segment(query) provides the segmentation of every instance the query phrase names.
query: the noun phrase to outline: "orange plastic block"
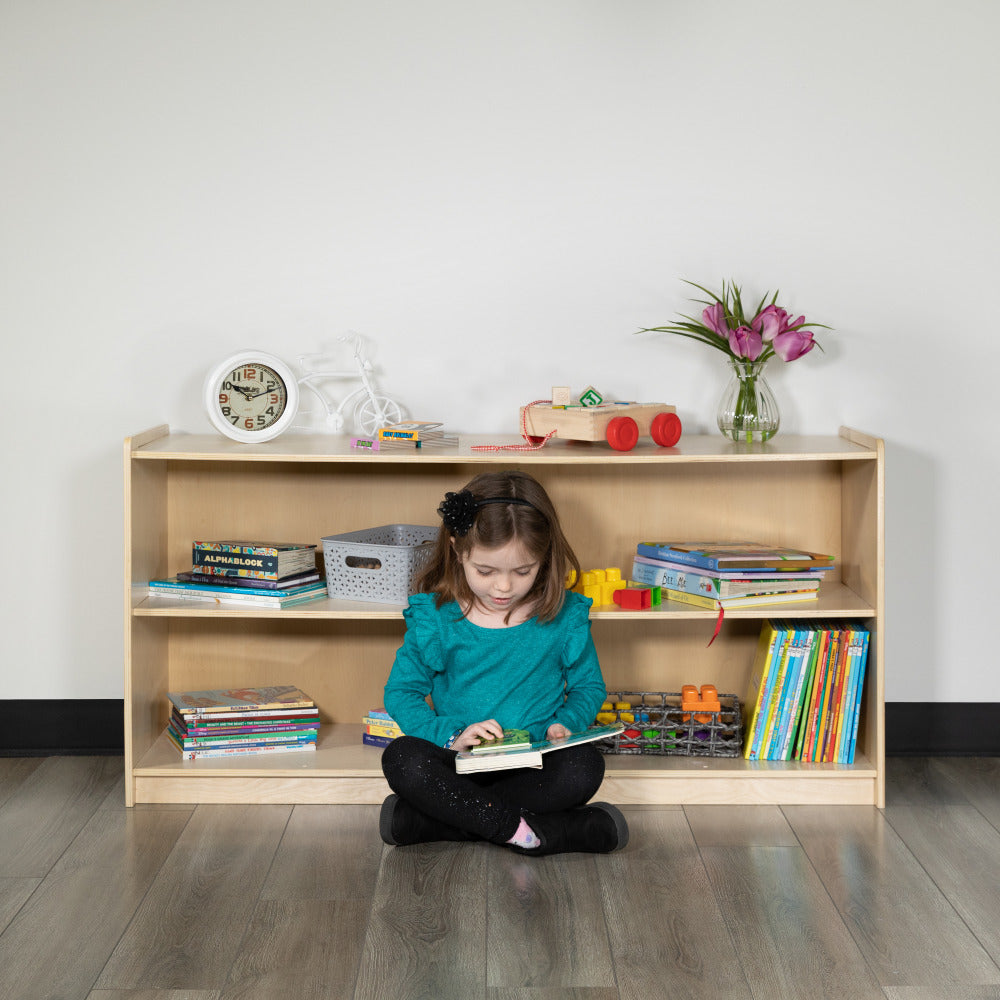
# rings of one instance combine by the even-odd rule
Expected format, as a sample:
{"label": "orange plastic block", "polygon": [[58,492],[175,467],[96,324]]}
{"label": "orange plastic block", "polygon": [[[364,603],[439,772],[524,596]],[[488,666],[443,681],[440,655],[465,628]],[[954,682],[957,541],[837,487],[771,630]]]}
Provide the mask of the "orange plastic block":
{"label": "orange plastic block", "polygon": [[706,723],[710,721],[711,717],[708,713],[718,713],[721,709],[717,689],[714,685],[706,684],[701,686],[700,691],[693,685],[684,685],[681,692],[682,700],[683,721],[688,722],[693,714],[696,722]]}

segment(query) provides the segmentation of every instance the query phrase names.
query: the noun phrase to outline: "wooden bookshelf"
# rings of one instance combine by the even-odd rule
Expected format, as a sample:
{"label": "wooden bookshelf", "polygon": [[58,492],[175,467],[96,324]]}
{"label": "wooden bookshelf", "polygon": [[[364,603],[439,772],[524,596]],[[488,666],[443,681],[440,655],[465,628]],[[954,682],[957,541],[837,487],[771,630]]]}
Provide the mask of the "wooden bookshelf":
{"label": "wooden bookshelf", "polygon": [[[584,568],[619,565],[627,576],[637,540],[688,537],[746,538],[833,553],[837,566],[821,586],[819,601],[727,611],[718,639],[709,647],[716,613],[672,602],[652,611],[624,611],[613,605],[592,610],[593,630],[609,690],[677,691],[684,683],[710,683],[743,699],[760,624],[767,617],[862,621],[872,633],[856,760],[852,765],[622,755],[609,757],[603,798],[622,803],[884,803],[883,522],[884,459],[882,441],[842,427],[838,436],[780,436],[764,445],[737,445],[716,435],[686,436],[671,450],[641,442],[633,452],[618,453],[601,444],[554,441],[531,453],[475,451],[473,444],[520,440],[513,437],[461,438],[458,446],[380,452],[356,452],[343,437],[289,434],[270,442],[246,446],[212,435],[172,434],[164,425],[125,440],[125,669],[127,802],[378,802],[387,794],[377,750],[360,745],[360,718],[382,700],[382,688],[404,631],[400,606],[323,599],[285,610],[210,607],[146,594],[148,580],[188,568],[191,542],[198,537],[266,537],[319,542],[322,536],[391,523],[433,524],[439,499],[489,465],[523,468],[537,477],[551,494]],[[316,753],[184,762],[165,738],[168,690],[293,683],[316,699],[323,723]]]}

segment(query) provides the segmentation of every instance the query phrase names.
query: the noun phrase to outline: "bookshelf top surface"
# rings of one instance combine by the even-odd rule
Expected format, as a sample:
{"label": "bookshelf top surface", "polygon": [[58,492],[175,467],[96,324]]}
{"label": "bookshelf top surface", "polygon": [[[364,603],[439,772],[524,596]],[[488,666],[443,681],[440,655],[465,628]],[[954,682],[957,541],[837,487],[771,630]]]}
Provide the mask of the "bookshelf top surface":
{"label": "bookshelf top surface", "polygon": [[257,444],[241,444],[213,434],[169,433],[165,427],[158,436],[154,430],[126,440],[126,449],[133,459],[166,460],[257,462],[317,462],[381,464],[459,464],[509,462],[528,464],[659,463],[817,461],[869,460],[876,457],[881,441],[842,428],[840,435],[813,436],[781,435],[768,443],[747,445],[726,440],[720,435],[684,435],[676,447],[664,449],[648,441],[639,443],[631,452],[617,452],[602,443],[551,440],[539,451],[477,450],[476,445],[514,445],[524,443],[518,435],[460,435],[458,445],[447,446],[428,444],[419,449],[399,445],[376,453],[352,448],[348,436],[291,432],[277,439]]}

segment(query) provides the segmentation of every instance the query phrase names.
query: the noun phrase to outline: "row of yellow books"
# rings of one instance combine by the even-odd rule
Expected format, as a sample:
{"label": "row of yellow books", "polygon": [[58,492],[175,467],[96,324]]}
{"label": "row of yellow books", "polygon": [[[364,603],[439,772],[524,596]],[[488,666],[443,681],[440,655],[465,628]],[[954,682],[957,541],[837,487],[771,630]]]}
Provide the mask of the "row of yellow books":
{"label": "row of yellow books", "polygon": [[759,638],[745,703],[748,713],[743,756],[748,759],[844,763],[854,762],[870,632],[854,622],[831,624],[805,620],[765,621]]}

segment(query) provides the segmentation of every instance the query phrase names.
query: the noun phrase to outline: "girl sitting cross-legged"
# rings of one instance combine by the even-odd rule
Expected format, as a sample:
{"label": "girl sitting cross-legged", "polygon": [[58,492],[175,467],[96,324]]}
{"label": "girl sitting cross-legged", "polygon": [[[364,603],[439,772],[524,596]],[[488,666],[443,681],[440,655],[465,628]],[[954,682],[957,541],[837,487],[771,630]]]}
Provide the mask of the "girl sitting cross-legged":
{"label": "girl sitting cross-legged", "polygon": [[541,485],[526,473],[510,471],[480,474],[458,493],[448,493],[438,509],[443,521],[431,560],[421,574],[404,615],[408,627],[385,688],[385,707],[405,733],[384,749],[381,766],[393,793],[384,801],[379,830],[386,844],[403,845],[442,840],[485,840],[530,855],[577,851],[603,853],[625,847],[629,831],[620,810],[607,803],[587,804],[604,780],[604,759],[592,744],[571,746],[543,755],[543,767],[456,774],[455,753],[501,735],[504,729],[527,729],[532,740],[561,738],[590,726],[605,698],[605,687],[590,630],[588,598],[565,589],[567,571],[581,568],[562,531],[554,507]]}

